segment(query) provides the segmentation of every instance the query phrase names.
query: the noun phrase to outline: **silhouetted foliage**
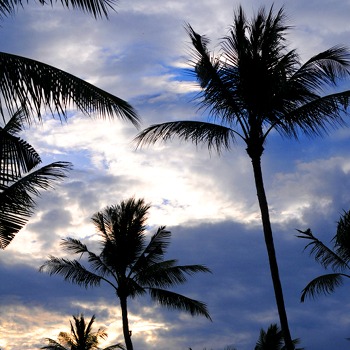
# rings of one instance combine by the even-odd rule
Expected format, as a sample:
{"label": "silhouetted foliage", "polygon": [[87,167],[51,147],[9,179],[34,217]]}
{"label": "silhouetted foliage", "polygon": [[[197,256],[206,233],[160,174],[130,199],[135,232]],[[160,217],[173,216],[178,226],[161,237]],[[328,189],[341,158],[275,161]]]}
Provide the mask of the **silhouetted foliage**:
{"label": "silhouetted foliage", "polygon": [[331,241],[334,247],[330,248],[324,244],[312,233],[311,228],[305,231],[297,230],[301,234],[297,237],[309,240],[310,241],[305,247],[305,249],[310,249],[310,256],[314,256],[315,261],[317,262],[326,269],[330,268],[334,272],[319,276],[309,282],[302,292],[301,301],[304,302],[306,297],[315,297],[321,294],[330,294],[334,292],[336,288],[342,285],[344,278],[350,278],[350,211],[344,211],[337,224],[337,230],[335,235]]}
{"label": "silhouetted foliage", "polygon": [[58,338],[58,342],[50,338],[46,338],[49,344],[45,346],[41,347],[41,349],[56,350],[104,350],[125,349],[121,344],[117,344],[106,347],[108,348],[100,349],[98,346],[99,341],[107,339],[107,334],[103,328],[99,328],[97,332],[92,332],[92,326],[95,320],[94,314],[88,324],[85,320],[83,313],[82,315],[73,316],[73,321],[75,322],[70,321],[70,333],[64,332],[60,332]]}
{"label": "silhouetted foliage", "polygon": [[40,271],[53,275],[60,275],[67,281],[85,287],[92,287],[99,286],[101,282],[105,282],[114,289],[120,302],[122,314],[123,333],[127,349],[132,350],[131,332],[129,327],[127,301],[131,299],[142,296],[148,293],[152,300],[167,308],[181,310],[193,315],[201,315],[211,319],[205,304],[168,290],[172,287],[186,283],[188,277],[200,272],[210,272],[208,268],[202,265],[178,265],[175,259],[165,260],[165,253],[170,242],[171,232],[160,226],[147,245],[145,232],[147,215],[150,205],[145,203],[143,199],[136,200],[131,198],[116,205],[107,207],[102,211],[93,215],[92,219],[101,238],[101,250],[99,255],[89,250],[86,245],[74,238],[67,238],[62,241],[61,246],[65,251],[82,256],[87,255],[88,268],[77,260],[73,260],[51,256],[40,268]]}
{"label": "silhouetted foliage", "polygon": [[40,168],[38,166],[41,162],[41,158],[32,146],[17,135],[23,130],[25,115],[22,110],[18,110],[3,127],[0,127],[0,248],[5,249],[15,236],[23,227],[31,216],[36,205],[35,198],[39,196],[42,190],[46,190],[52,188],[55,182],[66,177],[67,171],[71,169],[71,163],[65,162],[55,162],[44,166]]}
{"label": "silhouetted foliage", "polygon": [[350,99],[350,90],[324,95],[328,87],[336,87],[341,80],[349,76],[350,53],[347,47],[335,46],[316,55],[302,64],[296,51],[287,49],[286,34],[290,27],[284,23],[286,18],[283,8],[275,12],[272,6],[268,12],[262,6],[250,21],[247,18],[241,6],[235,13],[233,23],[228,34],[221,41],[221,51],[218,55],[208,52],[209,39],[200,35],[188,24],[187,30],[193,46],[193,57],[191,63],[201,91],[198,95],[199,106],[209,113],[208,121],[198,120],[194,121],[184,120],[167,122],[150,126],[136,136],[137,147],[168,141],[174,137],[197,144],[207,144],[209,150],[214,150],[218,153],[229,150],[238,139],[245,143],[247,153],[252,163],[266,246],[279,316],[286,343],[287,350],[293,350],[294,347],[290,333],[274,245],[268,205],[262,176],[261,159],[267,139],[271,132],[275,131],[284,137],[297,139],[301,133],[309,136],[326,134],[329,130],[343,125]]}

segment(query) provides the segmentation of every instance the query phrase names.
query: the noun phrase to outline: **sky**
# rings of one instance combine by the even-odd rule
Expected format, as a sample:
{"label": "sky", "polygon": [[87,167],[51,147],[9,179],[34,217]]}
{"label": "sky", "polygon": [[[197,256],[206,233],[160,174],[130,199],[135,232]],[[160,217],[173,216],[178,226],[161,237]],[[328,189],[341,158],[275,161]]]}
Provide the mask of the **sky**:
{"label": "sky", "polygon": [[[152,303],[147,297],[130,301],[130,326],[135,349],[146,350],[212,349],[221,350],[228,346],[241,350],[253,350],[261,330],[278,321],[250,162],[240,142],[219,157],[203,147],[176,141],[136,150],[133,141],[138,132],[131,124],[120,120],[90,119],[73,110],[67,124],[50,117],[41,125],[31,125],[22,136],[41,154],[44,164],[59,160],[72,162],[74,166],[67,179],[40,197],[35,215],[7,248],[0,252],[0,348],[7,350],[31,350],[46,345],[45,338],[57,339],[59,331],[69,331],[70,316],[83,313],[87,319],[96,314],[96,328],[105,327],[109,336],[103,346],[123,341],[120,312],[117,298],[108,286],[86,290],[65,282],[59,278],[37,272],[49,255],[64,256],[58,243],[66,236],[78,238],[91,247],[97,247],[98,236],[90,219],[95,212],[134,196],[152,204],[147,221],[150,235],[164,224],[173,234],[167,257],[178,259],[180,264],[205,264],[213,273],[196,275],[178,291],[207,304],[213,321],[163,309]],[[1,50],[39,60],[74,74],[130,102],[136,109],[142,121],[142,128],[164,121],[205,117],[192,100],[199,87],[186,74],[190,57],[190,43],[183,25],[190,23],[195,30],[211,39],[210,48],[218,53],[220,38],[226,35],[239,2],[230,0],[202,1],[180,0],[121,0],[108,20],[95,20],[90,15],[64,9],[59,5],[43,7],[37,4],[24,4],[13,17],[5,18],[1,24]],[[309,350],[348,349],[350,333],[350,280],[332,295],[300,303],[301,291],[311,279],[324,272],[303,250],[305,242],[297,238],[297,229],[311,228],[316,235],[327,244],[333,238],[340,213],[350,209],[350,128],[342,128],[322,138],[302,138],[298,141],[281,139],[277,134],[271,134],[265,148],[262,165],[283,289],[292,337],[300,338],[302,347]],[[284,6],[291,29],[288,36],[291,48],[296,48],[303,61],[315,54],[338,44],[350,46],[349,1],[274,1],[275,9]],[[244,0],[244,8],[249,17],[262,5],[270,7],[271,1]]]}

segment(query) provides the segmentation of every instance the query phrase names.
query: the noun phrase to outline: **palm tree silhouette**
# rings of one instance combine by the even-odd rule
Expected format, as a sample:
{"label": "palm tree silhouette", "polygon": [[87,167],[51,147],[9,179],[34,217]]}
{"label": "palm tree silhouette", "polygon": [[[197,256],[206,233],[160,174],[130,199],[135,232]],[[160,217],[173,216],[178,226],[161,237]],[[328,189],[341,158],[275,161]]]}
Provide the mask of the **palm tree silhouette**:
{"label": "palm tree silhouette", "polygon": [[133,350],[128,318],[128,299],[149,294],[152,300],[163,306],[188,312],[192,315],[202,315],[209,319],[211,319],[205,304],[168,290],[170,287],[182,284],[187,281],[187,277],[199,272],[211,272],[208,268],[202,265],[178,265],[175,259],[165,260],[164,256],[170,241],[171,233],[163,226],[158,228],[157,232],[152,236],[150,242],[146,245],[145,236],[146,227],[145,223],[150,205],[145,203],[143,199],[136,200],[131,198],[116,205],[107,207],[102,211],[93,215],[92,219],[101,237],[101,251],[99,255],[92,252],[79,240],[71,238],[64,239],[62,243],[63,250],[81,255],[86,254],[89,265],[88,269],[78,261],[50,256],[48,260],[40,267],[40,271],[49,273],[51,275],[61,275],[66,281],[86,287],[99,286],[101,282],[105,282],[114,289],[119,300],[122,314],[123,333],[127,350]]}
{"label": "palm tree silhouette", "polygon": [[36,205],[34,198],[40,195],[41,190],[46,190],[52,188],[55,182],[64,178],[67,172],[71,167],[71,163],[67,162],[55,162],[44,166],[40,168],[37,167],[41,162],[41,158],[34,148],[17,135],[23,130],[26,117],[21,109],[13,115],[3,127],[0,127],[0,202],[0,249],[5,249],[22,227],[26,224]]}
{"label": "palm tree silhouette", "polygon": [[301,296],[301,301],[304,302],[306,297],[315,297],[321,294],[325,294],[325,295],[333,293],[335,289],[343,284],[345,278],[350,278],[350,211],[345,211],[341,216],[337,224],[337,230],[335,235],[331,241],[333,244],[333,248],[330,248],[323,243],[316,237],[315,237],[310,228],[305,231],[297,230],[301,234],[296,236],[310,241],[305,247],[305,249],[310,248],[310,255],[314,257],[315,261],[322,265],[325,269],[330,268],[333,272],[314,278],[303,290]]}
{"label": "palm tree silhouette", "polygon": [[208,122],[184,120],[163,123],[150,126],[137,135],[135,140],[138,147],[153,144],[159,141],[168,141],[175,137],[198,144],[206,143],[209,150],[216,150],[219,154],[224,150],[229,150],[237,138],[243,141],[252,164],[263,229],[278,312],[287,350],[294,349],[290,333],[274,244],[267,199],[263,179],[261,161],[267,137],[274,131],[287,138],[297,138],[302,133],[309,136],[326,134],[329,128],[344,125],[343,117],[349,104],[350,90],[324,96],[323,88],[336,86],[340,79],[349,76],[349,51],[344,47],[336,46],[318,54],[302,64],[295,50],[288,50],[285,38],[286,31],[290,28],[285,24],[285,16],[283,8],[275,13],[272,6],[268,12],[262,7],[250,22],[247,19],[243,10],[240,6],[234,17],[234,22],[228,34],[221,42],[222,51],[217,57],[209,52],[207,48],[209,40],[195,32],[191,26],[186,27],[193,45],[193,58],[194,74],[198,81],[202,91],[198,96],[200,106],[211,113]]}
{"label": "palm tree silhouette", "polygon": [[[73,316],[74,323],[70,322],[70,326],[71,330],[70,333],[64,332],[60,332],[58,338],[58,342],[50,338],[46,338],[49,344],[45,346],[41,347],[41,349],[56,350],[99,350],[98,344],[100,340],[103,340],[107,338],[107,334],[103,328],[99,328],[97,332],[92,332],[92,326],[95,320],[95,316],[94,314],[88,324],[86,322],[83,313],[79,316]],[[116,344],[103,349],[103,350],[107,350],[122,349],[125,348],[119,344]]]}

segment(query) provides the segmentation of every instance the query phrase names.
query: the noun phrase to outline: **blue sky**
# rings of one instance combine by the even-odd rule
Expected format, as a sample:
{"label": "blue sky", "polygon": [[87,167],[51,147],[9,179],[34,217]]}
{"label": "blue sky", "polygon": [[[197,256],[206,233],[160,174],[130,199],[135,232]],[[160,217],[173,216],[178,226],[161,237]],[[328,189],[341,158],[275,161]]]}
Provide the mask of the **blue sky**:
{"label": "blue sky", "polygon": [[[42,194],[36,214],[5,251],[0,253],[0,347],[7,350],[30,350],[45,345],[44,337],[56,338],[60,330],[68,330],[70,315],[82,312],[88,317],[96,314],[96,326],[105,326],[109,335],[106,345],[122,341],[121,320],[117,300],[110,289],[104,287],[87,291],[64,282],[60,279],[37,273],[38,269],[49,254],[62,256],[59,246],[60,239],[67,236],[76,237],[95,247],[97,238],[90,217],[98,210],[133,196],[143,198],[153,204],[148,222],[152,234],[158,226],[167,225],[173,236],[168,258],[177,258],[183,264],[199,263],[207,265],[214,273],[194,277],[181,290],[184,294],[206,302],[214,322],[164,310],[150,303],[147,298],[130,302],[130,320],[135,349],[221,349],[232,344],[239,350],[253,350],[260,329],[278,321],[263,239],[250,162],[241,143],[220,157],[209,155],[205,147],[176,142],[137,150],[132,142],[138,131],[123,121],[90,120],[73,111],[67,125],[49,118],[43,125],[32,125],[23,136],[39,151],[45,163],[58,160],[74,162],[74,168],[69,177],[56,190]],[[217,51],[220,38],[226,34],[239,2],[225,0],[211,1],[130,0],[118,2],[117,13],[111,13],[109,20],[96,21],[88,15],[64,9],[27,5],[14,16],[3,20],[0,50],[37,59],[77,75],[130,102],[138,111],[144,127],[157,122],[201,117],[195,104],[190,101],[198,88],[182,70],[188,68],[189,42],[183,24],[189,22],[198,33],[207,35],[211,40],[211,48]],[[341,210],[350,208],[350,158],[349,154],[350,130],[344,127],[321,139],[282,140],[278,135],[272,135],[266,145],[262,163],[285,299],[293,338],[301,338],[301,345],[309,350],[348,349],[350,344],[345,338],[350,337],[349,299],[349,282],[332,295],[300,303],[300,293],[307,282],[324,271],[303,251],[304,242],[296,238],[296,229],[310,228],[327,243],[333,236]],[[311,56],[336,44],[350,45],[349,4],[322,0],[305,2],[297,0],[292,2],[275,1],[276,9],[284,4],[289,23],[293,26],[288,37],[291,48],[296,48],[304,60]],[[244,7],[249,16],[262,5],[271,6],[270,2],[244,1]]]}

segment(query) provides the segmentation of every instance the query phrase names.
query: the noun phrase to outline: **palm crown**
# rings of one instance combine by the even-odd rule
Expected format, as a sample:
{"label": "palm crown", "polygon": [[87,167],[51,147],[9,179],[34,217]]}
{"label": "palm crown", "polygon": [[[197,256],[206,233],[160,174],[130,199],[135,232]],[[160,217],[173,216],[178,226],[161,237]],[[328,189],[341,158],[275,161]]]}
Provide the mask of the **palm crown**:
{"label": "palm crown", "polygon": [[[99,328],[96,333],[92,331],[92,327],[95,320],[95,316],[94,314],[88,323],[86,323],[83,313],[79,316],[73,316],[74,322],[70,321],[70,326],[71,330],[70,333],[64,332],[60,332],[58,338],[58,342],[50,338],[46,338],[49,344],[45,346],[41,347],[41,349],[56,350],[99,350],[98,344],[100,340],[106,340],[107,334],[103,328]],[[103,349],[105,350],[124,349],[120,344],[116,344]]]}
{"label": "palm crown", "polygon": [[336,46],[318,54],[302,64],[295,50],[288,51],[285,36],[288,26],[284,25],[285,16],[282,8],[274,15],[272,7],[267,14],[262,8],[253,21],[249,23],[240,7],[229,34],[223,38],[221,45],[222,51],[218,57],[213,56],[208,50],[209,39],[196,33],[190,25],[186,27],[194,48],[193,58],[194,73],[203,91],[197,96],[202,108],[210,110],[211,117],[207,123],[200,121],[184,121],[164,123],[151,126],[140,133],[136,139],[139,145],[153,143],[176,136],[196,143],[206,142],[209,147],[217,150],[228,149],[237,136],[243,139],[248,146],[247,151],[261,156],[266,136],[274,129],[284,136],[298,137],[299,130],[309,135],[326,133],[328,128],[344,124],[343,113],[348,105],[350,95],[349,91],[322,96],[323,88],[328,85],[335,86],[339,80],[349,75],[350,57],[348,49],[341,46]]}

